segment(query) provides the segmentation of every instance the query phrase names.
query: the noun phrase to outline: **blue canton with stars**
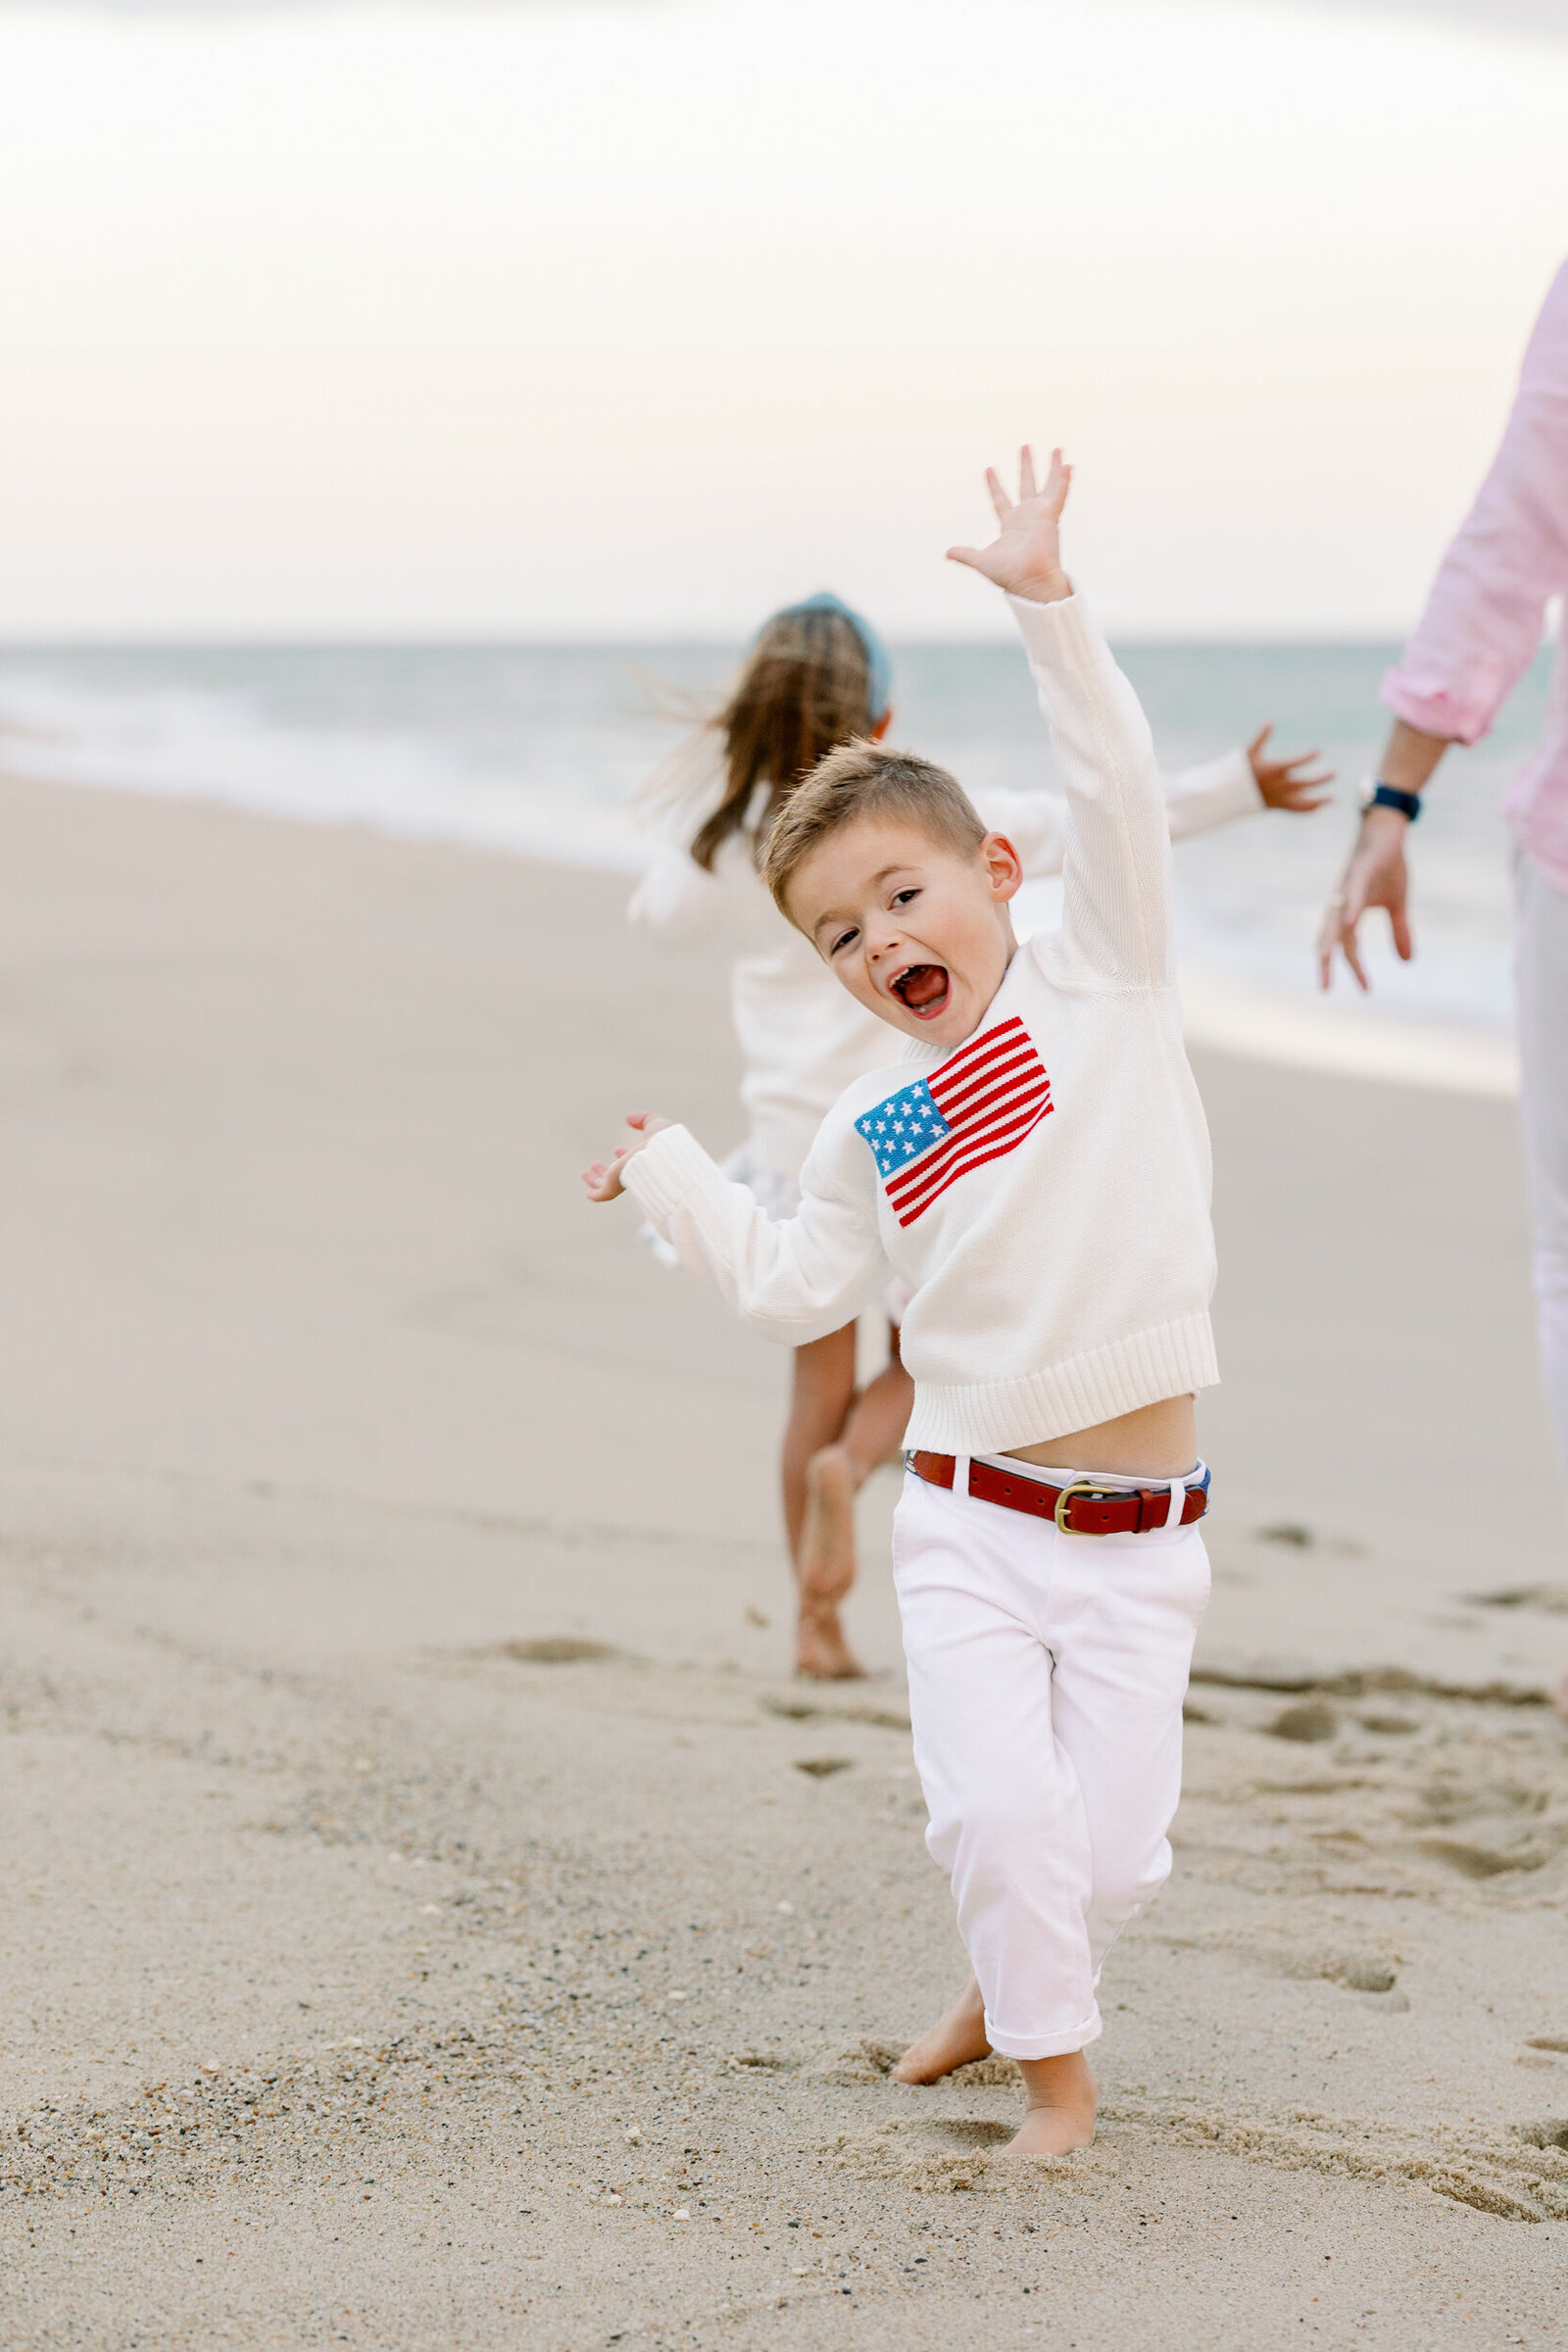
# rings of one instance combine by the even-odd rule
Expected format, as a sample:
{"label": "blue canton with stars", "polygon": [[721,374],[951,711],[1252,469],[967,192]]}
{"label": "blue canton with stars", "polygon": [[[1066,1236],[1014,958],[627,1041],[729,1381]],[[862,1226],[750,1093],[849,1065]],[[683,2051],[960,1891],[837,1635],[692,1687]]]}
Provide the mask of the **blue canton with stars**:
{"label": "blue canton with stars", "polygon": [[895,1094],[856,1120],[855,1125],[870,1146],[879,1174],[886,1179],[953,1132],[924,1082],[917,1082]]}

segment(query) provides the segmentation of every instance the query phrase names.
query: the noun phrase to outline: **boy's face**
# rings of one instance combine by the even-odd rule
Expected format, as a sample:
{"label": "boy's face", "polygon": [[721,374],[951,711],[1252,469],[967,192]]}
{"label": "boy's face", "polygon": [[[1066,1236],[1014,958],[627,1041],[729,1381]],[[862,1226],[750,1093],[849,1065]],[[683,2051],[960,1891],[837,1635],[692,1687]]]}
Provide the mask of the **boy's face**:
{"label": "boy's face", "polygon": [[1023,879],[1019,858],[1004,836],[989,834],[974,853],[957,853],[906,820],[865,817],[839,827],[800,863],[787,889],[788,912],[853,997],[897,1030],[939,1047],[956,1049],[974,1032],[999,989],[1016,946],[1007,906]]}

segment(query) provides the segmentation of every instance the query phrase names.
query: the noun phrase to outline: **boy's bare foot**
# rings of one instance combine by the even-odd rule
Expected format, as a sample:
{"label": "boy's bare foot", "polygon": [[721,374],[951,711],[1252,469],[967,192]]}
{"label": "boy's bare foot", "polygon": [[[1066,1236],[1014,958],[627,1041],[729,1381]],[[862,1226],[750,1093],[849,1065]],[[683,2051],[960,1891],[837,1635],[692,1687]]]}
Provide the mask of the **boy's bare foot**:
{"label": "boy's bare foot", "polygon": [[991,2047],[985,2032],[984,2006],[978,1985],[972,1975],[956,2002],[935,2027],[916,2040],[892,2069],[892,2080],[916,2085],[935,2082],[961,2066],[989,2056]]}
{"label": "boy's bare foot", "polygon": [[795,1672],[802,1677],[824,1680],[862,1679],[864,1670],[847,1645],[836,1607],[831,1603],[803,1600],[797,1627]]}
{"label": "boy's bare foot", "polygon": [[806,1506],[799,1550],[798,1573],[803,1602],[839,1602],[854,1584],[856,1567],[855,1511],[856,1479],[848,1449],[839,1444],[823,1447],[812,1455],[806,1468]]}
{"label": "boy's bare foot", "polygon": [[1002,2153],[1065,2155],[1090,2145],[1095,2135],[1097,2086],[1082,2051],[1043,2060],[1019,2063],[1027,2087],[1029,2105],[1019,2131]]}

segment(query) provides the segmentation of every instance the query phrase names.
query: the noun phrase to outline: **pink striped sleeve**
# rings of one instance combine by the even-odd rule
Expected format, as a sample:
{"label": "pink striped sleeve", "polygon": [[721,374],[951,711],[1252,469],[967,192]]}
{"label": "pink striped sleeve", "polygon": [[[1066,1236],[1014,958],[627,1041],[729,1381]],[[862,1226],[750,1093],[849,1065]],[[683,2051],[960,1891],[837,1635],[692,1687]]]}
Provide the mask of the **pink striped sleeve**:
{"label": "pink striped sleeve", "polygon": [[1519,389],[1494,462],[1463,525],[1446,553],[1415,633],[1383,683],[1382,699],[1400,717],[1428,734],[1472,743],[1484,735],[1540,646],[1545,602],[1568,585],[1568,264],[1552,283],[1524,359]]}

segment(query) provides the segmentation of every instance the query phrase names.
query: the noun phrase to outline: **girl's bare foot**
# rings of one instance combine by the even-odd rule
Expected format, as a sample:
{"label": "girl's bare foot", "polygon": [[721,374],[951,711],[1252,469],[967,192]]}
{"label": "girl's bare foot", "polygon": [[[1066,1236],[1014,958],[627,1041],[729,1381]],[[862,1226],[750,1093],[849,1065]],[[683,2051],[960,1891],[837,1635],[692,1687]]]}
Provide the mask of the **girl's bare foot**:
{"label": "girl's bare foot", "polygon": [[863,1678],[864,1670],[847,1644],[835,1605],[803,1598],[797,1627],[795,1672],[809,1679],[832,1680]]}
{"label": "girl's bare foot", "polygon": [[1082,2051],[1032,2062],[1019,2061],[1028,2091],[1028,2106],[1020,2130],[1003,2153],[1065,2155],[1090,2145],[1095,2135],[1097,2088]]}
{"label": "girl's bare foot", "polygon": [[977,1984],[972,1975],[956,2002],[936,2026],[911,2045],[892,2070],[892,2079],[905,2083],[923,2084],[937,2082],[959,2067],[990,2055],[991,2046],[985,2033],[984,2005]]}
{"label": "girl's bare foot", "polygon": [[806,1472],[806,1507],[800,1542],[798,1576],[804,1602],[839,1602],[851,1589],[856,1574],[855,1514],[856,1477],[848,1449],[840,1444],[821,1447],[808,1461]]}

